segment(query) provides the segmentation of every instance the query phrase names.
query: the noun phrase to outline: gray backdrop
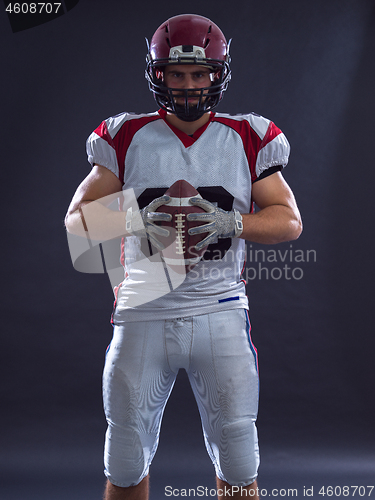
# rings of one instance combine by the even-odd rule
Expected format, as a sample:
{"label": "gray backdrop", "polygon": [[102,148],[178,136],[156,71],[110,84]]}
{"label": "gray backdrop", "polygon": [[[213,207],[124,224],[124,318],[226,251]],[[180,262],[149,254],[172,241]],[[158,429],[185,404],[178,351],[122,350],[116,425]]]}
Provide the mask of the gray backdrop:
{"label": "gray backdrop", "polygon": [[[255,251],[270,248],[249,244],[248,283],[253,340],[259,351],[261,385],[259,428],[262,461],[258,483],[265,490],[295,488],[302,499],[304,488],[313,488],[316,499],[321,487],[374,485],[374,341],[372,333],[373,299],[373,221],[374,149],[372,137],[375,80],[374,61],[375,45],[374,4],[371,0],[289,1],[218,0],[192,1],[182,7],[166,2],[80,0],[78,5],[57,20],[13,34],[6,13],[0,14],[0,42],[2,57],[1,95],[2,225],[2,319],[0,495],[3,500],[92,500],[101,498],[104,481],[102,473],[102,452],[105,424],[101,403],[101,374],[105,349],[111,338],[110,318],[113,296],[107,276],[77,273],[72,267],[62,218],[77,186],[90,170],[85,155],[85,139],[103,119],[123,111],[145,112],[157,109],[143,76],[146,51],[144,36],[151,37],[157,26],[170,16],[191,11],[212,18],[233,41],[231,48],[233,77],[219,111],[235,113],[254,111],[273,120],[284,132],[293,146],[285,177],[297,197],[305,228],[299,240],[274,247],[281,252],[272,263]],[[198,414],[185,376],[181,372],[166,411],[159,448],[151,471],[153,499],[163,498],[167,484],[176,488],[214,487],[212,466],[205,452]],[[289,279],[278,271],[289,265]]]}

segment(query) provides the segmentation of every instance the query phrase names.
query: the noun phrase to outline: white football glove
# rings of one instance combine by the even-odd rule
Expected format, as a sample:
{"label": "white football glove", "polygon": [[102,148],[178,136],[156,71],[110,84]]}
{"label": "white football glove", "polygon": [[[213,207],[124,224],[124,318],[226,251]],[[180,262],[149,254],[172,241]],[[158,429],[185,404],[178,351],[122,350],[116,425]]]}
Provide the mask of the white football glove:
{"label": "white football glove", "polygon": [[159,226],[153,223],[160,221],[169,221],[173,218],[171,214],[160,212],[156,212],[157,208],[170,202],[171,198],[167,194],[154,200],[148,205],[142,209],[135,211],[134,212],[130,206],[126,213],[126,230],[129,234],[141,237],[147,237],[154,246],[161,252],[165,247],[154,235],[165,237],[169,237],[170,231],[167,229]]}
{"label": "white football glove", "polygon": [[192,205],[199,206],[207,212],[205,213],[195,213],[187,215],[187,221],[194,221],[209,222],[206,224],[188,229],[189,235],[194,235],[202,233],[210,233],[194,247],[198,251],[209,244],[216,243],[219,238],[229,238],[238,237],[242,234],[243,230],[242,215],[236,210],[230,211],[226,211],[216,206],[208,201],[198,197],[193,197],[189,200]]}

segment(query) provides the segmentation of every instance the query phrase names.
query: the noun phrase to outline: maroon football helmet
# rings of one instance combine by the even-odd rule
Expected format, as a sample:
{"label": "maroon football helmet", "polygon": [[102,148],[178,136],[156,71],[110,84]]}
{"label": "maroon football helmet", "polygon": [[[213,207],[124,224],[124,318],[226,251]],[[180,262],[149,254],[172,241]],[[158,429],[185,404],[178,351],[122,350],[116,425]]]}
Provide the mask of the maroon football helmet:
{"label": "maroon football helmet", "polygon": [[[223,97],[223,93],[227,88],[231,75],[229,64],[230,60],[229,47],[223,34],[217,25],[207,18],[198,15],[186,14],[170,18],[159,27],[154,34],[149,45],[149,50],[146,58],[147,64],[145,75],[155,99],[161,108],[176,115],[184,121],[194,121],[201,117],[204,113],[215,108]],[[167,65],[191,64],[208,67],[213,75],[211,86],[207,88],[183,90],[185,98],[185,105],[177,105],[172,95],[173,91],[181,93],[181,89],[167,88],[163,81],[163,68]],[[197,94],[197,90],[200,91],[198,102],[195,106],[189,106],[188,98]]]}

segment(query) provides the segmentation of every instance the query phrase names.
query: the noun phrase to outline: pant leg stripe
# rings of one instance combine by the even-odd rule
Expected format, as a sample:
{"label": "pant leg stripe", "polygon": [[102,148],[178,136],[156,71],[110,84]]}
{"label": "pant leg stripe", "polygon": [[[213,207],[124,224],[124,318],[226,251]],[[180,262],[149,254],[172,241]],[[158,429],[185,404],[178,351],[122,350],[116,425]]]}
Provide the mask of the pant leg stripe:
{"label": "pant leg stripe", "polygon": [[249,317],[248,312],[249,311],[245,310],[246,322],[246,329],[249,342],[250,348],[254,356],[255,360],[257,373],[259,374],[258,357],[258,355],[257,350],[252,341],[251,336],[251,326]]}

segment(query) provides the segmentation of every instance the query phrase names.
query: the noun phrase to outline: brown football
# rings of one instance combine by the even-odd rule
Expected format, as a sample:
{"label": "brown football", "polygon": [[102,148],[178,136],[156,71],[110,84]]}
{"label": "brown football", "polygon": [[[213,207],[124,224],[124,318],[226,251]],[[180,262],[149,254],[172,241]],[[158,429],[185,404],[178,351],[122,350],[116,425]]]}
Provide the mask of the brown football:
{"label": "brown football", "polygon": [[166,264],[176,271],[182,270],[185,265],[185,273],[189,272],[199,262],[207,248],[205,247],[199,251],[194,248],[196,244],[207,236],[207,232],[196,235],[189,235],[188,229],[204,224],[206,222],[191,221],[189,222],[186,217],[189,213],[206,213],[203,209],[189,203],[189,199],[193,197],[201,197],[197,190],[185,180],[178,180],[164,193],[171,197],[170,203],[160,206],[156,211],[168,213],[172,215],[172,220],[168,222],[162,222],[161,225],[168,228],[173,228],[169,237],[165,238],[158,236],[158,239],[167,247],[163,251],[163,257]]}

